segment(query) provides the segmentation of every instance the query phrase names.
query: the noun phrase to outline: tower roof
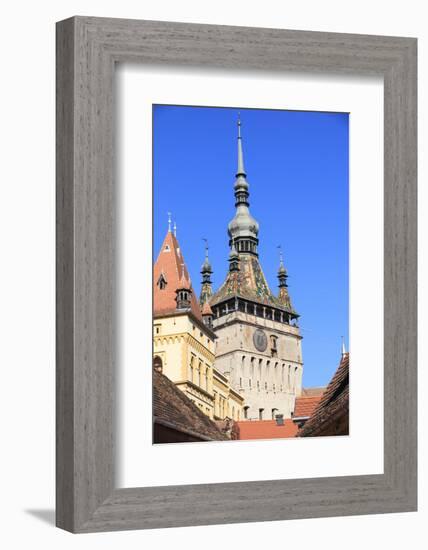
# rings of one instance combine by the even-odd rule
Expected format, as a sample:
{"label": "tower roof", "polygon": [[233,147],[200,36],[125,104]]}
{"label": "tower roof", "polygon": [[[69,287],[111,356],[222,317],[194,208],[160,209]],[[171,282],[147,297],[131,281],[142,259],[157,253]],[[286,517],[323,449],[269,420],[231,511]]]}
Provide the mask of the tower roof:
{"label": "tower roof", "polygon": [[[177,313],[176,290],[186,288],[192,290],[191,282],[189,274],[176,236],[169,230],[166,235],[153,269],[154,317]],[[198,320],[202,321],[200,309],[193,291],[191,291],[190,311]],[[158,282],[162,276],[166,283],[162,289]]]}
{"label": "tower roof", "polygon": [[268,306],[284,310],[293,315],[298,316],[296,312],[293,308],[290,303],[284,304],[271,292],[258,259],[256,256],[245,255],[239,255],[240,261],[240,267],[239,271],[229,271],[223,284],[213,296],[210,302],[211,307],[235,296],[257,303]]}

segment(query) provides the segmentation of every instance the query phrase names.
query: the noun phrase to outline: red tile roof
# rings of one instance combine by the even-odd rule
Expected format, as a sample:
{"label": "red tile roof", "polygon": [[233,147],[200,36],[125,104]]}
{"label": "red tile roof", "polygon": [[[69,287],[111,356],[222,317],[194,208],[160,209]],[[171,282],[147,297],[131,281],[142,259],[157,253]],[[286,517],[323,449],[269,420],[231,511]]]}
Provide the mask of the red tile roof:
{"label": "red tile roof", "polygon": [[301,396],[296,398],[294,414],[293,418],[307,418],[311,416],[314,410],[320,401],[323,395],[318,395],[316,396]]}
{"label": "red tile roof", "polygon": [[174,383],[161,373],[153,370],[153,408],[154,422],[172,429],[192,436],[201,440],[229,440],[229,437],[218,428],[216,424],[195,405]]}
{"label": "red tile roof", "polygon": [[202,309],[202,315],[213,315],[213,313],[209,303],[206,301],[203,306]]}
{"label": "red tile roof", "polygon": [[322,397],[310,418],[299,431],[298,437],[313,436],[322,435],[326,432],[327,428],[341,418],[346,420],[349,413],[349,353],[346,353],[341,359],[339,366],[327,387]]}
{"label": "red tile roof", "polygon": [[[154,265],[153,274],[154,304],[154,317],[159,316],[177,313],[176,305],[176,290],[183,287],[191,289],[191,281],[180,246],[175,236],[172,232],[168,231],[163,243],[157,259]],[[202,317],[198,303],[192,288],[190,311],[195,317],[202,322]],[[158,283],[161,276],[166,282],[165,288],[161,289]]]}
{"label": "red tile roof", "polygon": [[281,426],[277,424],[276,420],[246,421],[239,421],[235,423],[239,431],[238,439],[242,440],[265,439],[288,438],[295,437],[298,431],[298,426],[290,419],[285,419],[283,425]]}

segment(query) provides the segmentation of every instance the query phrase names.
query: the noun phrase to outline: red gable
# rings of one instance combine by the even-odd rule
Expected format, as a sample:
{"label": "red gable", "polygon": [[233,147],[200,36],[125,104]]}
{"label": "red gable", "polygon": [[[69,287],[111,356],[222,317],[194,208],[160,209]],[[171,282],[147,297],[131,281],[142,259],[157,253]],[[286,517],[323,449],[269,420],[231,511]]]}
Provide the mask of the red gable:
{"label": "red gable", "polygon": [[[177,313],[176,290],[183,287],[192,289],[189,273],[185,264],[183,255],[178,242],[174,234],[168,230],[154,267],[153,274],[154,308],[154,317]],[[192,290],[190,311],[198,320],[202,321],[202,318],[199,306],[193,290]]]}

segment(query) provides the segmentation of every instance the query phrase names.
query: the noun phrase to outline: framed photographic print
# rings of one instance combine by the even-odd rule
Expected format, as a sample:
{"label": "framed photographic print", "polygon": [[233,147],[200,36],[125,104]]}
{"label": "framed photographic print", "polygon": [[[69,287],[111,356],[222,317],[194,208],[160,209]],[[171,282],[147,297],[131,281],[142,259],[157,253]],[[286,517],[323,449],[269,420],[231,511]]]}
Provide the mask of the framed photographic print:
{"label": "framed photographic print", "polygon": [[416,510],[416,39],[77,17],[57,23],[57,526],[75,532],[164,527]]}

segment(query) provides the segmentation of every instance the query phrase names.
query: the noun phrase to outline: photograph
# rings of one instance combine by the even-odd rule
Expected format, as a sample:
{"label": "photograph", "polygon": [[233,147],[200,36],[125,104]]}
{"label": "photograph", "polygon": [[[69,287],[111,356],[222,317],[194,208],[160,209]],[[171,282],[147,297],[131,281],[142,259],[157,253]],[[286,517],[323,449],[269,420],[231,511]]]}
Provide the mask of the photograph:
{"label": "photograph", "polygon": [[349,113],[154,104],[152,109],[153,125],[153,443],[254,440],[349,435]]}

